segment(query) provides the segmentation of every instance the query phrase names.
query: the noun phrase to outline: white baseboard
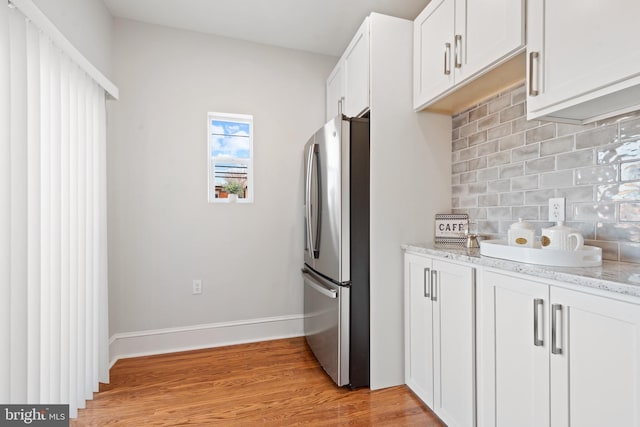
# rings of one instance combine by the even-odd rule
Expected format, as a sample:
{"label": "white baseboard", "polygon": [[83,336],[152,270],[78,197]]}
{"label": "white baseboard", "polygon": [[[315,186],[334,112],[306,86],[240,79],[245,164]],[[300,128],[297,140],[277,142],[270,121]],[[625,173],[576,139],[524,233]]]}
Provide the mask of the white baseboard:
{"label": "white baseboard", "polygon": [[150,330],[115,334],[111,337],[109,346],[110,366],[111,368],[119,359],[184,351],[277,339],[289,338],[303,335],[303,314],[254,319],[244,321],[226,322],[210,324],[203,324],[184,327]]}

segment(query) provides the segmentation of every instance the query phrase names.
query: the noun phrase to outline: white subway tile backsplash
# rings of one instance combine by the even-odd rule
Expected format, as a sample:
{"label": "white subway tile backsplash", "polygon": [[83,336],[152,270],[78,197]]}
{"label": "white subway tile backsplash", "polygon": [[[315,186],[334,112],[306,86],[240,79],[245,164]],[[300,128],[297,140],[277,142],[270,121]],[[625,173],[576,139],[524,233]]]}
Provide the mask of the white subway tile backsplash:
{"label": "white subway tile backsplash", "polygon": [[568,186],[573,185],[573,170],[563,170],[554,172],[544,173],[540,175],[540,188],[551,188],[564,187]]}
{"label": "white subway tile backsplash", "polygon": [[636,223],[603,223],[601,222],[596,224],[596,235],[598,240],[640,243],[640,224]]}
{"label": "white subway tile backsplash", "polygon": [[556,160],[554,157],[547,157],[543,158],[539,158],[525,161],[525,174],[538,174],[544,172],[555,170]]}
{"label": "white subway tile backsplash", "polygon": [[570,135],[561,137],[546,141],[540,142],[540,156],[546,156],[560,153],[569,152],[574,150],[575,144],[575,139],[574,135]]}
{"label": "white subway tile backsplash", "polygon": [[640,118],[633,119],[620,122],[620,140],[635,139],[640,139]]}
{"label": "white subway tile backsplash", "polygon": [[475,121],[486,116],[488,111],[487,104],[484,104],[470,111],[468,115],[469,121]]}
{"label": "white subway tile backsplash", "polygon": [[555,136],[555,124],[549,123],[550,124],[545,124],[539,127],[534,128],[527,131],[526,132],[525,140],[526,144],[530,144],[554,138]]}
{"label": "white subway tile backsplash", "polygon": [[514,105],[510,107],[506,108],[500,112],[500,123],[508,122],[525,115],[525,103],[519,103],[521,104]]}
{"label": "white subway tile backsplash", "polygon": [[640,221],[640,203],[620,203],[619,207],[620,211],[620,222],[627,222],[631,221],[635,222]]}
{"label": "white subway tile backsplash", "polygon": [[507,150],[523,146],[525,141],[525,134],[522,132],[514,134],[505,137],[500,140],[499,145],[501,151]]}
{"label": "white subway tile backsplash", "polygon": [[640,162],[632,162],[628,163],[622,163],[620,166],[621,169],[620,180],[623,181],[640,180]]}
{"label": "white subway tile backsplash", "polygon": [[567,201],[567,220],[569,225],[580,230],[589,244],[602,247],[604,259],[640,263],[640,111],[582,126],[577,125],[526,120],[526,93],[524,85],[519,85],[454,116],[452,132],[452,207],[455,213],[465,213],[478,222],[479,233],[505,239],[509,225],[521,217],[533,223],[539,236],[541,228],[553,225],[548,219],[548,199],[555,197],[565,197]]}
{"label": "white subway tile backsplash", "polygon": [[640,182],[630,182],[621,184],[601,185],[596,187],[597,195],[596,201],[636,201],[640,200]]}
{"label": "white subway tile backsplash", "polygon": [[616,125],[615,125],[592,129],[585,132],[579,133],[576,136],[576,149],[590,148],[591,147],[600,146],[604,144],[611,144],[617,142],[618,134],[618,130]]}
{"label": "white subway tile backsplash", "polygon": [[497,167],[492,167],[494,168],[482,169],[477,171],[477,177],[479,181],[487,181],[497,179],[499,178],[499,168]]}
{"label": "white subway tile backsplash", "polygon": [[620,261],[634,263],[640,263],[640,244],[624,243],[620,243]]}
{"label": "white subway tile backsplash", "polygon": [[604,166],[592,166],[575,170],[575,183],[579,185],[582,184],[595,184],[616,182],[618,173],[617,169],[617,165],[606,165]]}
{"label": "white subway tile backsplash", "polygon": [[556,197],[561,197],[565,198],[567,202],[580,202],[586,200],[593,200],[594,189],[593,186],[571,186],[573,187],[559,188],[556,189]]}
{"label": "white subway tile backsplash", "polygon": [[511,187],[510,184],[510,180],[506,179],[502,180],[489,181],[488,184],[487,190],[491,193],[496,193],[510,191]]}
{"label": "white subway tile backsplash", "polygon": [[510,163],[511,157],[511,153],[508,151],[505,151],[496,153],[487,156],[487,167],[491,167],[505,164]]}
{"label": "white subway tile backsplash", "polygon": [[477,121],[475,121],[461,127],[460,130],[460,137],[467,137],[477,132],[478,130],[478,126]]}
{"label": "white subway tile backsplash", "polygon": [[484,144],[478,145],[477,147],[478,153],[477,151],[478,156],[484,156],[499,151],[499,141],[491,141]]}
{"label": "white subway tile backsplash", "polygon": [[524,192],[512,192],[508,193],[501,193],[499,196],[499,202],[501,206],[519,206],[524,204]]}
{"label": "white subway tile backsplash", "polygon": [[592,165],[594,164],[594,153],[593,149],[585,149],[587,150],[576,151],[564,154],[559,154],[557,157],[557,165],[558,169],[568,169]]}
{"label": "white subway tile backsplash", "polygon": [[538,206],[514,206],[512,209],[513,219],[521,218],[528,221],[539,220],[538,211]]}
{"label": "white subway tile backsplash", "polygon": [[546,189],[544,190],[533,190],[525,192],[525,203],[529,205],[541,205],[546,204],[548,207],[548,199],[555,197],[555,190],[551,189]]}
{"label": "white subway tile backsplash", "polygon": [[472,183],[477,181],[477,171],[471,171],[473,172],[468,172],[457,175],[455,175],[459,177],[459,182],[462,183]]}
{"label": "white subway tile backsplash", "polygon": [[511,164],[500,167],[500,178],[511,178],[524,175],[524,163],[517,163],[515,164]]}
{"label": "white subway tile backsplash", "polygon": [[597,159],[599,164],[611,163],[634,160],[640,160],[640,140],[634,140],[599,148],[597,151]]}
{"label": "white subway tile backsplash", "polygon": [[452,147],[453,151],[457,151],[468,147],[468,142],[467,138],[461,138],[463,139],[453,140],[452,145]]}
{"label": "white subway tile backsplash", "polygon": [[558,137],[568,135],[572,135],[580,132],[584,132],[586,130],[594,127],[595,126],[594,122],[587,125],[577,125],[573,124],[557,123],[556,126],[556,132]]}
{"label": "white subway tile backsplash", "polygon": [[567,210],[569,219],[574,221],[595,222],[601,221],[602,222],[615,222],[616,218],[616,211],[614,203],[599,203],[590,202],[586,203],[574,203],[571,210]]}
{"label": "white subway tile backsplash", "polygon": [[487,191],[487,185],[489,185],[485,182],[481,182],[483,183],[472,183],[468,184],[468,193],[471,194],[477,194],[486,193]]}
{"label": "white subway tile backsplash", "polygon": [[523,190],[538,189],[538,183],[539,179],[538,175],[531,175],[529,176],[525,176],[513,178],[511,180],[512,186],[512,190]]}
{"label": "white subway tile backsplash", "polygon": [[511,105],[511,94],[503,94],[488,101],[488,109],[489,115],[500,111]]}
{"label": "white subway tile backsplash", "polygon": [[487,131],[481,131],[468,136],[468,145],[471,146],[482,144],[482,143],[487,141]]}
{"label": "white subway tile backsplash", "polygon": [[531,145],[527,145],[522,147],[516,148],[512,150],[512,161],[516,162],[519,161],[537,158],[539,157],[539,144],[533,144]]}
{"label": "white subway tile backsplash", "polygon": [[481,130],[495,127],[496,126],[500,123],[499,120],[499,114],[496,113],[478,120],[477,124],[478,130]]}
{"label": "white subway tile backsplash", "polygon": [[487,139],[490,140],[501,138],[507,136],[511,134],[511,123],[507,123],[502,125],[491,128],[487,130]]}

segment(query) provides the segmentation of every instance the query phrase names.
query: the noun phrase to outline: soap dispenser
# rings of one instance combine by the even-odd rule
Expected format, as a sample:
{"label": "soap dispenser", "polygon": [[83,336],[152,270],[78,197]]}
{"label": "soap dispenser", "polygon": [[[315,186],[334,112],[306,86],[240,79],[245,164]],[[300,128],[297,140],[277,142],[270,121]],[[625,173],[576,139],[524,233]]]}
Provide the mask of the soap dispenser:
{"label": "soap dispenser", "polygon": [[530,247],[534,247],[535,230],[533,226],[529,223],[525,221],[520,217],[517,222],[511,225],[508,231],[508,244],[511,246]]}

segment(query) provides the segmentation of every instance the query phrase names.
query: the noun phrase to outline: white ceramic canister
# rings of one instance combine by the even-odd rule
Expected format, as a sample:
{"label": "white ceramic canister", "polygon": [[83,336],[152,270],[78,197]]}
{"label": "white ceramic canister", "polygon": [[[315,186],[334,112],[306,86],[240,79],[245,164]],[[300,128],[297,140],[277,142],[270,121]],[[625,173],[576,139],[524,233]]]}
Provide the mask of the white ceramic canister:
{"label": "white ceramic canister", "polygon": [[580,250],[584,245],[584,238],[577,230],[564,225],[561,220],[556,226],[542,229],[541,243],[542,249],[548,249],[570,251]]}
{"label": "white ceramic canister", "polygon": [[530,247],[534,247],[535,231],[533,225],[519,218],[517,222],[511,225],[508,231],[508,244],[511,246]]}

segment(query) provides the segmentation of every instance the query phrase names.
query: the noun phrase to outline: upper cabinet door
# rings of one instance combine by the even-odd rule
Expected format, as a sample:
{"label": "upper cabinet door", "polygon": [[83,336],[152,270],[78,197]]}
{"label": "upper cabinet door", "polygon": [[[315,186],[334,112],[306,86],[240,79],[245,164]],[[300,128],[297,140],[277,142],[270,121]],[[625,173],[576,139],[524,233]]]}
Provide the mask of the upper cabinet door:
{"label": "upper cabinet door", "polygon": [[340,111],[340,105],[342,102],[344,95],[344,73],[343,62],[341,59],[335,67],[327,79],[326,88],[326,121],[330,120],[338,115]]}
{"label": "upper cabinet door", "polygon": [[568,121],[587,122],[640,107],[638,85],[640,85],[640,44],[636,43],[638,19],[640,15],[640,2],[619,0],[605,1],[594,1],[566,0],[562,1],[528,0],[527,48],[528,56],[528,84],[529,88],[528,107],[529,118],[544,116]]}
{"label": "upper cabinet door", "polygon": [[524,45],[525,40],[524,11],[524,0],[496,0],[486,1],[456,0],[456,13],[454,47],[454,69],[456,83],[477,73],[493,64],[497,60],[517,50]]}
{"label": "upper cabinet door", "polygon": [[414,108],[419,108],[424,104],[450,88],[454,82],[452,69],[454,65],[452,59],[454,44],[454,25],[455,0],[433,0],[414,21]]}
{"label": "upper cabinet door", "polygon": [[345,94],[344,114],[350,117],[358,117],[369,108],[370,72],[370,50],[369,17],[363,23],[347,48],[344,54]]}
{"label": "upper cabinet door", "polygon": [[[480,2],[467,0],[432,0],[414,22],[414,110],[432,106],[471,81],[508,62],[524,49],[524,0],[489,0]],[[464,96],[479,96],[483,93],[492,94],[498,88],[492,88],[497,84],[488,79],[467,93],[457,97],[453,104],[465,104]],[[520,81],[525,69],[519,69],[516,64],[508,69],[509,75],[500,80],[507,84],[513,80]],[[451,102],[434,106],[434,111],[449,112]]]}

